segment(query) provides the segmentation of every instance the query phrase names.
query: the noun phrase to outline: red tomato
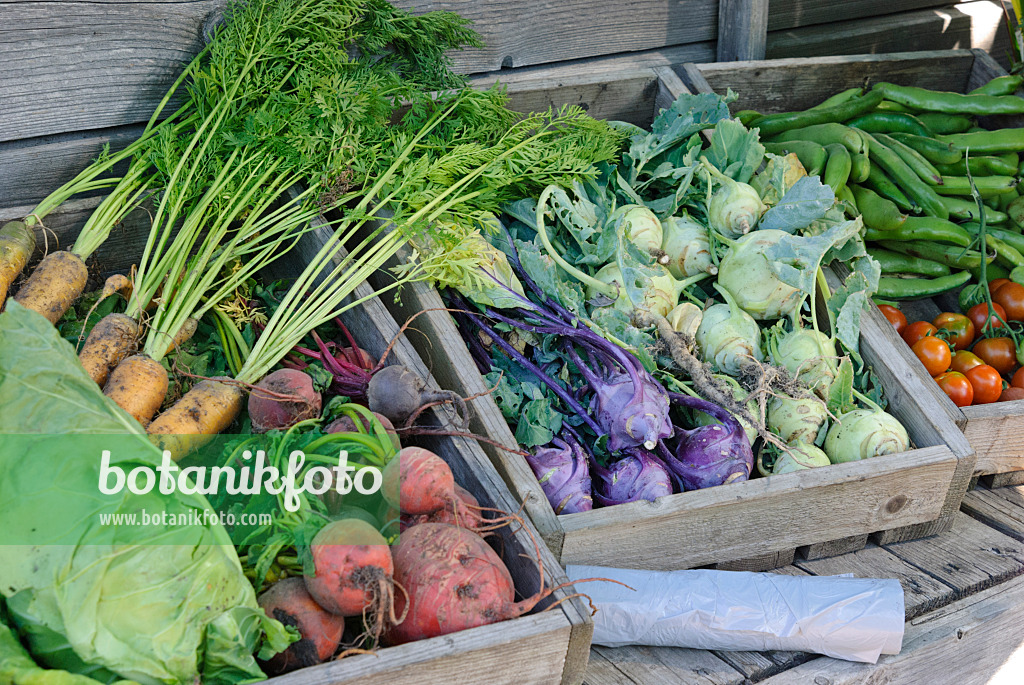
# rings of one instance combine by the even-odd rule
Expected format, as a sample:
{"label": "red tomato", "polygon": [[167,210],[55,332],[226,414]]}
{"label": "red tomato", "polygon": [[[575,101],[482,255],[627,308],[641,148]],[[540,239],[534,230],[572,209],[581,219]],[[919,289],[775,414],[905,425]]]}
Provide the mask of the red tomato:
{"label": "red tomato", "polygon": [[937,328],[929,322],[925,321],[919,321],[911,323],[906,327],[901,335],[905,342],[912,347],[917,341],[926,336],[933,335],[937,332]]}
{"label": "red tomato", "polygon": [[1002,306],[1006,313],[1006,320],[1020,321],[1024,320],[1024,285],[1013,282],[1009,282],[1000,287],[997,293],[992,294],[993,303]]}
{"label": "red tomato", "polygon": [[1012,386],[1020,388],[1024,388],[1024,367],[1020,367],[1013,375],[1011,381]]}
{"label": "red tomato", "polygon": [[1024,399],[1024,388],[1015,387],[1011,386],[1003,390],[998,401],[1012,401]]}
{"label": "red tomato", "polygon": [[1002,393],[1002,380],[997,370],[988,365],[982,365],[970,369],[964,374],[970,382],[974,391],[974,404],[984,404],[997,401]]}
{"label": "red tomato", "polygon": [[991,295],[994,295],[998,289],[1000,289],[1004,284],[1012,282],[1008,279],[1004,278],[998,278],[990,281],[989,284],[989,291]]}
{"label": "red tomato", "polygon": [[955,350],[966,350],[974,340],[975,330],[973,322],[963,314],[946,312],[938,315],[931,323],[941,331],[947,331],[941,336],[949,341]]}
{"label": "red tomato", "polygon": [[[988,303],[982,302],[970,308],[967,315],[973,323],[977,334],[980,335],[985,325],[986,318],[988,315]],[[994,311],[1002,320],[1006,320],[1006,313],[1002,306],[997,303],[993,302],[992,306]],[[991,318],[992,327],[997,328],[1002,326],[1002,322],[993,315]]]}
{"label": "red tomato", "polygon": [[931,336],[927,336],[914,343],[912,350],[933,378],[948,371],[951,361],[951,352],[948,344],[942,339]]}
{"label": "red tomato", "polygon": [[951,365],[952,371],[964,374],[967,370],[976,366],[984,365],[985,363],[982,359],[972,352],[964,350],[955,352],[952,356]]}
{"label": "red tomato", "polygon": [[892,305],[878,305],[879,309],[890,323],[894,326],[898,335],[902,335],[903,330],[906,328],[908,322],[905,316],[900,310]]}
{"label": "red tomato", "polygon": [[954,403],[957,407],[971,406],[974,394],[973,387],[968,379],[961,373],[951,371],[939,375],[936,380],[940,387]]}
{"label": "red tomato", "polygon": [[1016,358],[1016,348],[1011,338],[1005,337],[980,339],[973,347],[972,352],[982,359],[986,364],[992,366],[1002,375],[1010,374],[1017,365]]}

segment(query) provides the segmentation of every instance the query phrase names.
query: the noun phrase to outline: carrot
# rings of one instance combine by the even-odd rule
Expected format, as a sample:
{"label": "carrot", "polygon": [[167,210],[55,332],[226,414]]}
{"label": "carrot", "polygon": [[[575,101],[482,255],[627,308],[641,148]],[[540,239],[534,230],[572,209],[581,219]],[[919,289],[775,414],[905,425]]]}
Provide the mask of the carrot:
{"label": "carrot", "polygon": [[186,319],[184,323],[178,330],[172,339],[171,343],[167,351],[167,354],[179,347],[185,342],[191,339],[197,329],[199,322],[196,318],[191,317]]}
{"label": "carrot", "polygon": [[138,324],[133,318],[124,314],[112,313],[102,318],[93,328],[79,354],[79,360],[90,376],[99,386],[103,387],[112,369],[118,366],[122,360],[135,352],[137,348]]}
{"label": "carrot", "polygon": [[175,459],[179,459],[190,451],[207,443],[216,435],[228,428],[241,411],[245,395],[241,387],[215,378],[200,381],[173,405],[157,417],[147,428],[147,432],[155,436],[154,441],[162,449],[169,450]]}
{"label": "carrot", "polygon": [[36,242],[35,235],[31,228],[21,221],[9,221],[0,228],[0,310],[3,306],[10,286],[23,269],[34,251]]}
{"label": "carrot", "polygon": [[144,426],[148,425],[164,401],[169,385],[167,372],[160,363],[143,354],[136,354],[122,361],[111,373],[103,389],[104,394],[115,402]]}
{"label": "carrot", "polygon": [[88,270],[81,258],[69,251],[58,251],[49,254],[42,260],[13,298],[22,305],[39,313],[53,323],[58,321],[84,290],[88,277]]}

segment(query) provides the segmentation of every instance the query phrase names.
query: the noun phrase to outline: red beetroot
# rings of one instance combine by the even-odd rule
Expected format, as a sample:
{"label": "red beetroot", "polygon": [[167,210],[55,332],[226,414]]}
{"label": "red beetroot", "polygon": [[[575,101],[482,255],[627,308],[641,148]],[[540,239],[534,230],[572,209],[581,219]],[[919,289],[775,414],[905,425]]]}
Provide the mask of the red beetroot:
{"label": "red beetroot", "polygon": [[457,498],[447,503],[443,508],[431,513],[417,515],[403,514],[401,518],[401,530],[426,522],[437,523],[445,523],[462,527],[486,536],[483,532],[491,523],[481,516],[479,502],[472,494],[457,484],[454,487]]}
{"label": "red beetroot", "polygon": [[404,621],[387,629],[386,638],[393,645],[447,634],[520,616],[526,613],[554,590],[542,588],[535,596],[514,602],[515,589],[509,572],[497,554],[477,535],[463,528],[441,523],[423,523],[410,528],[401,534],[393,552],[395,563],[395,580],[406,592],[397,594],[395,599],[396,611],[408,611]]}
{"label": "red beetroot", "polygon": [[276,429],[285,429],[302,420],[319,417],[321,409],[321,396],[313,387],[312,378],[303,372],[292,369],[280,369],[265,376],[249,394],[248,409],[254,433],[263,433]]}
{"label": "red beetroot", "polygon": [[404,513],[416,515],[429,514],[443,508],[456,499],[454,477],[447,463],[435,454],[421,447],[405,447],[388,463],[383,472],[383,485],[382,490],[385,498]]}
{"label": "red beetroot", "polygon": [[344,617],[329,613],[316,603],[308,592],[302,579],[295,577],[279,581],[258,597],[258,602],[267,615],[288,626],[296,627],[302,638],[263,664],[270,676],[318,664],[330,658],[337,649],[341,641],[345,626]]}
{"label": "red beetroot", "polygon": [[359,519],[348,518],[330,522],[313,537],[311,548],[315,570],[315,575],[304,577],[306,587],[317,603],[330,612],[343,616],[355,616],[382,606],[389,611],[391,604],[394,566],[392,556],[386,540],[371,524]]}

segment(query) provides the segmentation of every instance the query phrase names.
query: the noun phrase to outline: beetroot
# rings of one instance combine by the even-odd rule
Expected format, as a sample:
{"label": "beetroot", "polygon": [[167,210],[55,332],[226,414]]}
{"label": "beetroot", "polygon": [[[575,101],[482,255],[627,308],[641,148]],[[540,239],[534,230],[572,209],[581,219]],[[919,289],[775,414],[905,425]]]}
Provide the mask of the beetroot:
{"label": "beetroot", "polygon": [[318,417],[321,411],[321,396],[313,387],[312,378],[303,372],[292,369],[280,369],[265,376],[251,392],[248,402],[248,412],[251,420],[253,433],[263,433],[276,429],[285,429],[303,420]]}
{"label": "beetroot", "polygon": [[[345,414],[336,419],[325,428],[324,432],[329,434],[345,432],[372,432],[368,421],[361,417],[359,425],[356,424],[356,420],[349,415]],[[377,413],[373,413],[374,417],[382,424],[386,432],[390,437],[397,451],[401,449],[400,440],[392,422],[388,418],[381,414]]]}
{"label": "beetroot", "polygon": [[297,629],[302,638],[263,664],[265,670],[272,676],[300,668],[316,665],[330,658],[338,648],[343,636],[345,625],[344,617],[332,614],[322,608],[307,591],[302,578],[293,577],[279,581],[258,597],[258,603],[268,616]]}
{"label": "beetroot", "polygon": [[388,463],[383,472],[383,496],[393,505],[399,508],[402,513],[418,515],[431,513],[443,508],[456,499],[454,477],[447,463],[435,454],[421,447],[405,447]]}
{"label": "beetroot", "polygon": [[396,611],[408,611],[404,621],[387,629],[386,638],[392,645],[439,636],[524,615],[554,590],[543,590],[519,602],[514,601],[515,590],[511,576],[500,558],[478,535],[464,528],[442,523],[423,523],[409,528],[401,534],[393,551],[395,562],[395,582],[403,587],[406,594],[398,593],[395,599]]}
{"label": "beetroot", "polygon": [[371,411],[385,415],[397,426],[404,426],[417,412],[420,408],[427,404],[449,402],[454,403],[460,415],[460,420],[463,425],[468,425],[468,417],[465,403],[459,395],[451,391],[442,390],[438,391],[430,390],[419,376],[402,365],[391,365],[377,371],[369,381],[366,392],[367,405]]}
{"label": "beetroot", "polygon": [[316,574],[304,577],[306,588],[320,606],[333,613],[342,616],[359,616],[365,611],[383,608],[386,612],[391,608],[393,561],[387,542],[374,526],[360,519],[350,518],[330,522],[315,535],[310,545]]}
{"label": "beetroot", "polygon": [[400,530],[404,530],[418,524],[430,522],[435,523],[445,523],[468,529],[481,535],[493,523],[480,516],[480,506],[478,500],[469,492],[457,484],[454,485],[456,499],[448,502],[444,507],[428,514],[401,514]]}

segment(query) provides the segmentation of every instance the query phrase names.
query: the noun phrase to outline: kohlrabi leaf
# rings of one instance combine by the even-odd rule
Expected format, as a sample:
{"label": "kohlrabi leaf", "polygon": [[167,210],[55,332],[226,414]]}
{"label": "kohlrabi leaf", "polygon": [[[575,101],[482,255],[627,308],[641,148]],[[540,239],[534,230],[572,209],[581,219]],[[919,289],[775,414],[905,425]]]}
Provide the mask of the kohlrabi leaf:
{"label": "kohlrabi leaf", "polygon": [[516,440],[521,446],[528,448],[548,444],[552,439],[554,435],[561,431],[562,425],[562,415],[554,409],[552,402],[547,397],[526,403],[516,429]]}
{"label": "kohlrabi leaf", "polygon": [[623,154],[623,167],[631,169],[630,182],[635,181],[640,171],[650,160],[698,132],[715,125],[718,121],[729,118],[728,99],[712,93],[702,93],[697,95],[683,94],[667,109],[663,110],[655,119],[651,127],[651,132],[643,135],[639,134],[632,136],[629,151]]}
{"label": "kohlrabi leaf", "polygon": [[859,239],[860,227],[860,220],[846,222],[830,229],[818,236],[807,236],[785,235],[763,251],[773,270],[782,281],[809,294],[815,287],[817,271],[827,251],[852,239]]}
{"label": "kohlrabi leaf", "polygon": [[701,155],[724,174],[737,181],[745,183],[749,181],[764,159],[765,149],[759,140],[757,131],[748,130],[739,120],[723,119],[717,123],[711,138],[709,148]]}
{"label": "kohlrabi leaf", "polygon": [[852,363],[849,357],[843,357],[840,363],[835,377],[829,389],[827,404],[829,411],[837,416],[857,408],[853,393],[854,372]]}
{"label": "kohlrabi leaf", "polygon": [[764,203],[770,206],[776,204],[797,181],[801,178],[807,176],[806,171],[794,153],[783,156],[766,153],[767,162],[765,169],[755,175],[751,180],[750,184],[756,189]]}
{"label": "kohlrabi leaf", "polygon": [[601,329],[602,333],[620,343],[632,352],[641,362],[648,371],[653,373],[656,369],[657,365],[650,351],[654,347],[656,342],[652,336],[632,325],[626,312],[610,307],[604,307],[593,310],[591,317],[593,323]]}
{"label": "kohlrabi leaf", "polygon": [[491,394],[506,420],[517,419],[523,398],[519,389],[519,384],[507,374],[496,370],[492,370],[483,376],[488,386],[494,388]]}
{"label": "kohlrabi leaf", "polygon": [[515,244],[523,268],[527,273],[547,295],[574,313],[581,314],[585,312],[585,294],[580,283],[565,273],[550,256],[542,252],[536,243],[516,240]]}
{"label": "kohlrabi leaf", "polygon": [[859,349],[860,319],[863,312],[871,310],[871,297],[877,289],[880,275],[880,265],[872,258],[865,256],[853,260],[849,265],[853,269],[844,282],[829,298],[828,305],[830,316],[835,323],[835,336],[847,351],[854,355],[859,363]]}
{"label": "kohlrabi leaf", "polygon": [[770,208],[761,218],[758,225],[759,229],[777,229],[792,233],[825,216],[826,211],[834,204],[835,198],[832,188],[821,183],[818,177],[805,176],[798,179],[775,206]]}

